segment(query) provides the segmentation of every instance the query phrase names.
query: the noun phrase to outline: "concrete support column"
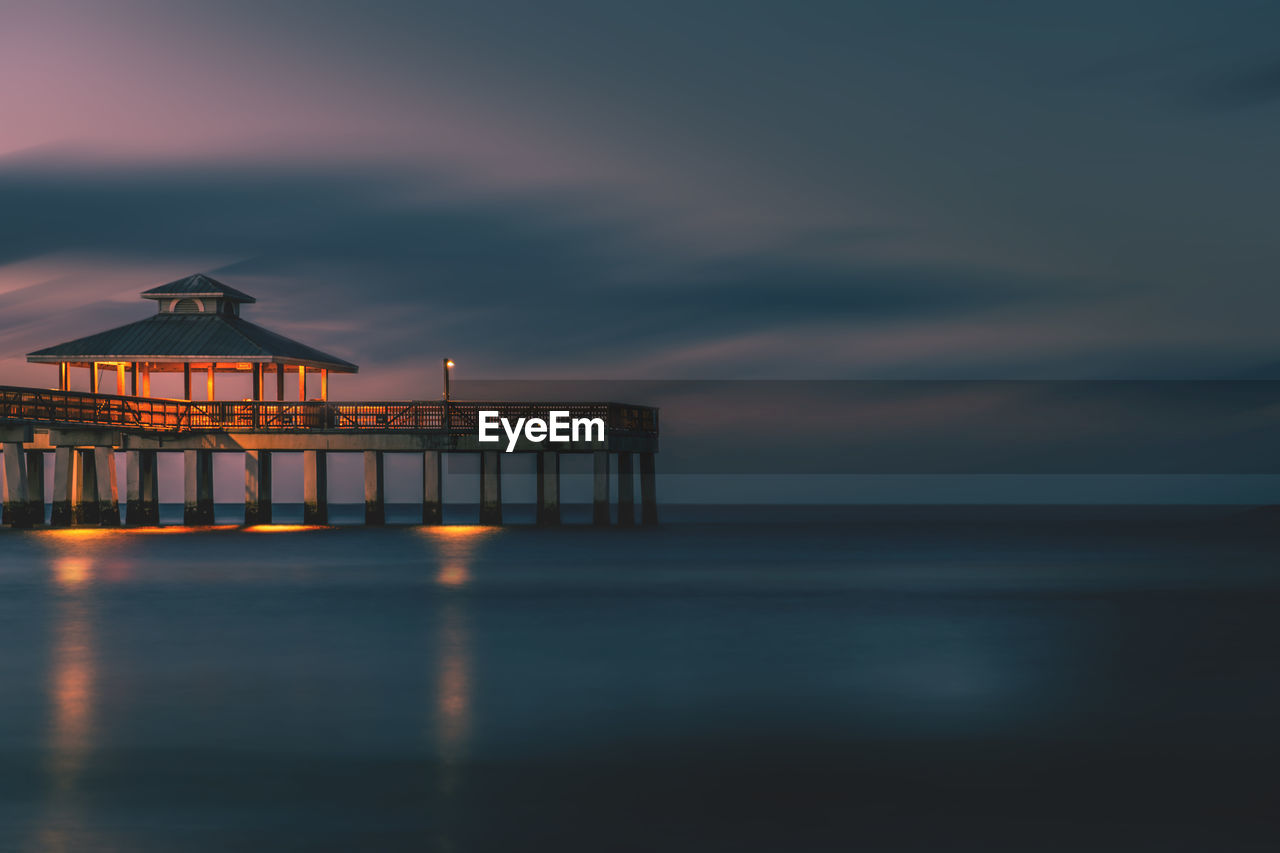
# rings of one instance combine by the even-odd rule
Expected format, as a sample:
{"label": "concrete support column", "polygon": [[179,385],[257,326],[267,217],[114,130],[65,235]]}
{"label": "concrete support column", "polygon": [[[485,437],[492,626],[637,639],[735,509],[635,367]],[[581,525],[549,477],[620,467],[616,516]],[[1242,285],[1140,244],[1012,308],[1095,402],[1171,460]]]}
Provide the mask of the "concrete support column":
{"label": "concrete support column", "polygon": [[500,451],[481,451],[481,460],[480,525],[502,525],[502,513],[500,471]]}
{"label": "concrete support column", "polygon": [[364,475],[365,525],[385,525],[384,454],[380,451],[363,451]]}
{"label": "concrete support column", "polygon": [[95,460],[96,488],[99,510],[99,523],[105,527],[118,527],[121,523],[118,498],[118,483],[116,475],[115,450],[111,447],[98,447],[93,450]]}
{"label": "concrete support column", "polygon": [[655,453],[639,453],[640,461],[641,520],[643,525],[656,525],[658,521],[657,499],[656,492],[656,476]]}
{"label": "concrete support column", "polygon": [[3,482],[3,523],[12,527],[28,527],[32,524],[28,491],[28,476],[26,455],[22,443],[6,442],[3,446],[4,477]]}
{"label": "concrete support column", "polygon": [[45,524],[45,463],[44,451],[29,449],[26,453],[28,517],[30,524],[38,526]]}
{"label": "concrete support column", "polygon": [[438,525],[443,523],[442,510],[442,453],[438,451],[426,451],[423,455],[423,490],[422,521],[423,525]]}
{"label": "concrete support column", "polygon": [[77,449],[74,454],[75,468],[72,478],[72,495],[71,499],[72,523],[78,525],[99,525],[102,519],[98,494],[98,480],[96,472],[95,451],[91,449],[85,450]]}
{"label": "concrete support column", "polygon": [[559,453],[555,451],[544,451],[537,454],[537,524],[544,526],[553,526],[561,523],[560,508]]}
{"label": "concrete support column", "polygon": [[184,454],[184,524],[192,526],[214,525],[214,507],[212,473],[212,451],[202,450],[186,450]]}
{"label": "concrete support column", "polygon": [[593,524],[606,526],[610,524],[609,489],[609,451],[593,451]]}
{"label": "concrete support column", "polygon": [[54,527],[68,527],[73,523],[72,498],[74,475],[75,449],[68,446],[56,446],[55,451],[54,486],[52,501],[50,525]]}
{"label": "concrete support column", "polygon": [[127,451],[126,456],[126,526],[159,526],[159,521],[157,451]]}
{"label": "concrete support column", "polygon": [[618,462],[618,525],[626,527],[634,526],[635,522],[634,495],[634,455],[630,452],[619,452],[617,456]]}
{"label": "concrete support column", "polygon": [[245,525],[249,526],[272,523],[273,515],[272,492],[272,454],[268,451],[245,451]]}
{"label": "concrete support column", "polygon": [[327,453],[323,451],[303,451],[304,498],[304,523],[310,525],[328,525],[327,490]]}

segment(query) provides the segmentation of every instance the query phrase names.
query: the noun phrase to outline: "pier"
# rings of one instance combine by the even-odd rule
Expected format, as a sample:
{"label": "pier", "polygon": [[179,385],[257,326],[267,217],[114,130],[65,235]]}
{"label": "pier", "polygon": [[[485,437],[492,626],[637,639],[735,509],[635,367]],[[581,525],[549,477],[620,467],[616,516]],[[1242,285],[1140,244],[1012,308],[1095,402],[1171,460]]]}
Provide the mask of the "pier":
{"label": "pier", "polygon": [[[536,523],[558,526],[561,519],[560,461],[564,454],[589,454],[593,461],[593,523],[612,525],[610,474],[617,470],[616,524],[636,525],[636,467],[639,471],[639,524],[657,524],[656,465],[659,414],[655,408],[614,402],[432,401],[352,402],[329,401],[329,373],[356,373],[356,366],[240,319],[240,306],[255,300],[206,276],[196,275],[143,293],[160,304],[156,317],[29,354],[28,361],[58,366],[58,390],[0,386],[0,442],[3,446],[3,524],[15,527],[57,526],[121,524],[117,453],[123,453],[126,467],[125,526],[151,526],[159,524],[158,453],[182,453],[185,525],[213,525],[213,453],[242,453],[245,465],[244,524],[272,523],[273,455],[292,451],[303,455],[304,524],[328,524],[328,454],[357,452],[363,456],[365,523],[386,524],[384,481],[385,453],[412,454],[422,459],[422,524],[443,523],[442,480],[445,453],[479,454],[480,524],[502,525],[501,467],[506,445],[479,442],[479,412],[494,411],[513,422],[520,418],[549,418],[552,411],[567,411],[572,418],[600,418],[605,424],[604,436],[588,434],[569,441],[534,441],[521,435],[511,452],[536,456]],[[215,400],[216,375],[236,372],[251,379],[251,399]],[[150,376],[158,372],[182,372],[184,399],[151,397]],[[73,368],[89,371],[89,392],[70,390]],[[208,400],[191,400],[192,376],[203,376]],[[297,376],[299,400],[285,401],[285,378]],[[117,394],[99,393],[103,370],[115,377]],[[319,374],[320,399],[307,399],[308,375]],[[52,455],[53,494],[45,496],[45,465]],[[273,374],[277,400],[263,399]]]}

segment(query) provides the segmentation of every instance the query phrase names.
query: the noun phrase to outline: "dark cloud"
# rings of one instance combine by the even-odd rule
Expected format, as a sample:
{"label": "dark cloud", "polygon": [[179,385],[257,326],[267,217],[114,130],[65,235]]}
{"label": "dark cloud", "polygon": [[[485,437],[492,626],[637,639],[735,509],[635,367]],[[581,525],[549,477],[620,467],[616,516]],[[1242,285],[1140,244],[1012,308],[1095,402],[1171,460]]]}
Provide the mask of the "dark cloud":
{"label": "dark cloud", "polygon": [[816,260],[782,251],[710,259],[683,257],[680,250],[644,241],[642,224],[591,217],[589,200],[567,194],[462,200],[429,181],[410,187],[400,175],[357,169],[297,169],[278,165],[131,169],[13,161],[0,167],[0,261],[15,262],[63,251],[102,257],[104,263],[173,259],[172,278],[187,274],[184,258],[217,256],[242,259],[214,271],[236,284],[268,278],[277,292],[261,292],[256,317],[302,326],[331,324],[329,345],[358,361],[394,362],[421,348],[425,336],[443,344],[482,343],[496,362],[595,357],[629,351],[637,354],[771,329],[930,319],[965,316],[994,306],[1063,299],[1063,293],[971,271],[877,266]]}

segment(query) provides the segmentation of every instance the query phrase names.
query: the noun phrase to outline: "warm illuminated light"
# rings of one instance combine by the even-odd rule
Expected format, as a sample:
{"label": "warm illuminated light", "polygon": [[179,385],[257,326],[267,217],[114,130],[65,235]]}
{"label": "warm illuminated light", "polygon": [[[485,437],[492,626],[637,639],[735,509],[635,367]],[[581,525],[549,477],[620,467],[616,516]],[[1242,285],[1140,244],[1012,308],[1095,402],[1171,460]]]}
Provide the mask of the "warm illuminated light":
{"label": "warm illuminated light", "polygon": [[290,524],[263,524],[261,525],[254,525],[243,528],[246,532],[263,533],[279,533],[303,531],[332,529],[328,526],[322,525]]}
{"label": "warm illuminated light", "polygon": [[78,589],[91,581],[93,576],[92,563],[89,559],[82,557],[68,556],[53,559],[52,565],[55,581],[59,587],[68,590]]}
{"label": "warm illuminated light", "polygon": [[455,363],[450,359],[445,361],[446,367],[451,368],[455,366]]}
{"label": "warm illuminated light", "polygon": [[451,526],[426,526],[417,528],[426,536],[437,541],[437,545],[440,564],[435,580],[437,584],[451,588],[458,588],[466,585],[471,579],[469,568],[480,540],[499,531],[500,527],[480,525],[455,525]]}

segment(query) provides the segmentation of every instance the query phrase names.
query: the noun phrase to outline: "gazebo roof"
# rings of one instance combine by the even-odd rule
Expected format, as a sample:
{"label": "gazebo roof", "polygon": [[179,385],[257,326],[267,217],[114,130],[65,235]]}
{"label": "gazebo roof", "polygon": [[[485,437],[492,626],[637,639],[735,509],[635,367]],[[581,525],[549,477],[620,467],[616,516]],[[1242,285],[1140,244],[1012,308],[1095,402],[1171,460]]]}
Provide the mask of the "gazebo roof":
{"label": "gazebo roof", "polygon": [[223,298],[242,303],[256,303],[254,298],[213,278],[198,273],[142,292],[144,298],[160,299],[173,296],[182,297],[200,297]]}
{"label": "gazebo roof", "polygon": [[[26,360],[36,363],[144,362],[153,363],[211,362],[223,364],[217,369],[234,369],[234,363],[266,363],[298,365],[341,373],[355,373],[359,368],[354,364],[261,327],[230,312],[198,313],[174,313],[164,310],[163,302],[161,312],[139,321],[29,353]],[[254,302],[253,298],[200,274],[147,291],[145,298],[185,298],[201,296],[237,302]]]}

